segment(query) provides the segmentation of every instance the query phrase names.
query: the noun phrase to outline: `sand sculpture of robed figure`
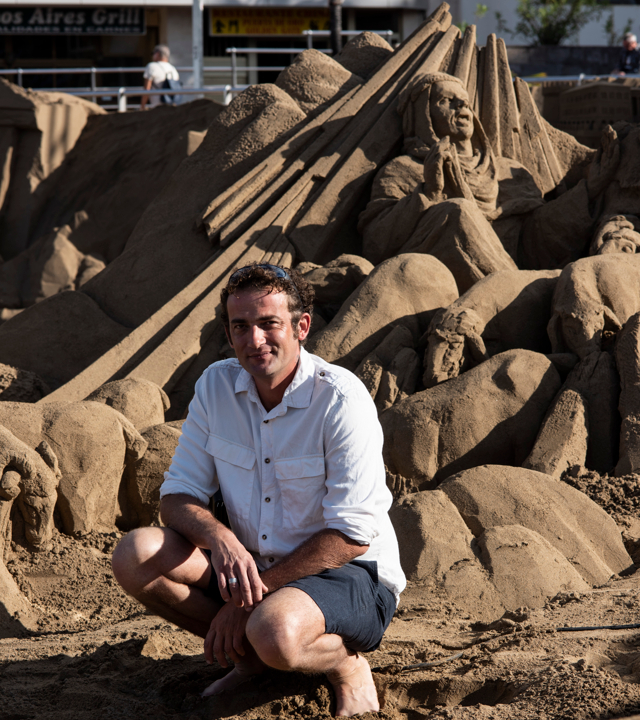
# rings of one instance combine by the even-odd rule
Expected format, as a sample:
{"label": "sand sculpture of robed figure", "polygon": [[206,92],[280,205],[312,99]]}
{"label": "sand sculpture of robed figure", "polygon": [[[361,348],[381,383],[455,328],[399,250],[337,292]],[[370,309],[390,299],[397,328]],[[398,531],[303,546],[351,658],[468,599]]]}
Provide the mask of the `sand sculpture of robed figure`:
{"label": "sand sculpture of robed figure", "polygon": [[416,76],[400,94],[398,109],[403,118],[404,154],[385,165],[375,178],[370,202],[360,218],[359,229],[363,236],[363,254],[375,264],[399,253],[422,252],[434,255],[452,271],[461,293],[492,272],[517,268],[538,269],[560,267],[580,256],[589,237],[597,210],[595,201],[613,177],[619,161],[619,149],[615,134],[609,129],[605,135],[601,155],[590,167],[589,177],[550,202],[545,202],[530,172],[516,161],[496,156],[479,120],[472,111],[466,89],[458,78],[441,72]]}

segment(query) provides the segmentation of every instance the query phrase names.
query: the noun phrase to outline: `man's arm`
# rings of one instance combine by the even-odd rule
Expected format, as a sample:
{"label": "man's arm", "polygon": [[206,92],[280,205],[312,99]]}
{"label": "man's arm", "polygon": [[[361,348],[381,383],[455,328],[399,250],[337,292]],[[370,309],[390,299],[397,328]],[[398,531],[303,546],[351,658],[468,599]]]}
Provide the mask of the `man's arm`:
{"label": "man's arm", "polygon": [[[217,575],[221,596],[226,601],[232,600],[237,607],[244,607],[248,609],[260,601],[267,588],[261,579],[253,557],[240,542],[232,531],[215,519],[210,510],[194,497],[186,494],[171,494],[163,497],[161,501],[161,516],[164,524],[182,535],[197,547],[211,550],[211,563]],[[237,585],[228,586],[228,580],[231,576],[238,579]]]}
{"label": "man's arm", "polygon": [[[149,96],[143,95],[141,99],[140,110],[145,110],[146,106],[149,101]],[[153,82],[151,78],[145,78],[143,85],[145,90],[150,90],[152,87],[152,82]]]}
{"label": "man's arm", "polygon": [[278,563],[261,574],[261,579],[267,587],[269,592],[273,592],[288,583],[306,576],[317,574],[327,569],[336,569],[364,554],[368,549],[369,545],[362,545],[353,540],[340,531],[332,529],[326,529],[317,533],[303,543]]}

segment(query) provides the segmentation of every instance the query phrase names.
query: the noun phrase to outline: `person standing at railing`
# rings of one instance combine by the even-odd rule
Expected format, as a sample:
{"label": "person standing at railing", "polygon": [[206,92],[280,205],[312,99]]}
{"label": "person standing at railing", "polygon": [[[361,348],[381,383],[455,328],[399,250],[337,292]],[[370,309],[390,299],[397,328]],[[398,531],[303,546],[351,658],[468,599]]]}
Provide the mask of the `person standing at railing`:
{"label": "person standing at railing", "polygon": [[640,67],[640,49],[638,49],[637,36],[632,33],[626,33],[623,40],[623,47],[616,67],[614,73],[623,76],[629,74],[638,74]]}
{"label": "person standing at railing", "polygon": [[[170,50],[168,46],[160,44],[155,47],[152,56],[152,61],[146,65],[143,77],[145,90],[158,90],[168,87],[165,81],[170,80],[179,81],[179,74],[176,68],[169,62],[170,58]],[[155,107],[162,104],[164,96],[158,94],[149,96],[142,96],[141,101],[140,109],[145,111],[147,104],[151,107]]]}

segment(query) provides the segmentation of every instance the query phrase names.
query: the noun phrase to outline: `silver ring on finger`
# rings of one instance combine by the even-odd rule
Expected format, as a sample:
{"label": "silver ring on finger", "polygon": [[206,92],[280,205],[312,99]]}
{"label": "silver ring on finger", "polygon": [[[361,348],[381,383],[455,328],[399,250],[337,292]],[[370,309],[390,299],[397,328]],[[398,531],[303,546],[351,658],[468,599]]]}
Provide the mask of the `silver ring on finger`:
{"label": "silver ring on finger", "polygon": [[233,577],[229,577],[228,579],[228,583],[230,586],[234,586],[238,585],[239,582],[237,578]]}

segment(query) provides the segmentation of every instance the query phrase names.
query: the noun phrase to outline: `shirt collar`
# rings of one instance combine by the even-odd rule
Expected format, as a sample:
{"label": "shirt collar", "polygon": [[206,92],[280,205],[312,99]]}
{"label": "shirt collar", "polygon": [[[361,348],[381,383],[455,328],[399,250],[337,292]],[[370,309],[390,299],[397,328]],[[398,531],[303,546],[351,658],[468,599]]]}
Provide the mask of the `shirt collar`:
{"label": "shirt collar", "polygon": [[[315,366],[308,352],[301,345],[299,364],[293,379],[284,394],[283,401],[268,414],[280,415],[285,413],[287,407],[304,408],[310,406],[315,380]],[[248,392],[250,399],[262,406],[253,377],[241,366],[235,385],[235,393]]]}

